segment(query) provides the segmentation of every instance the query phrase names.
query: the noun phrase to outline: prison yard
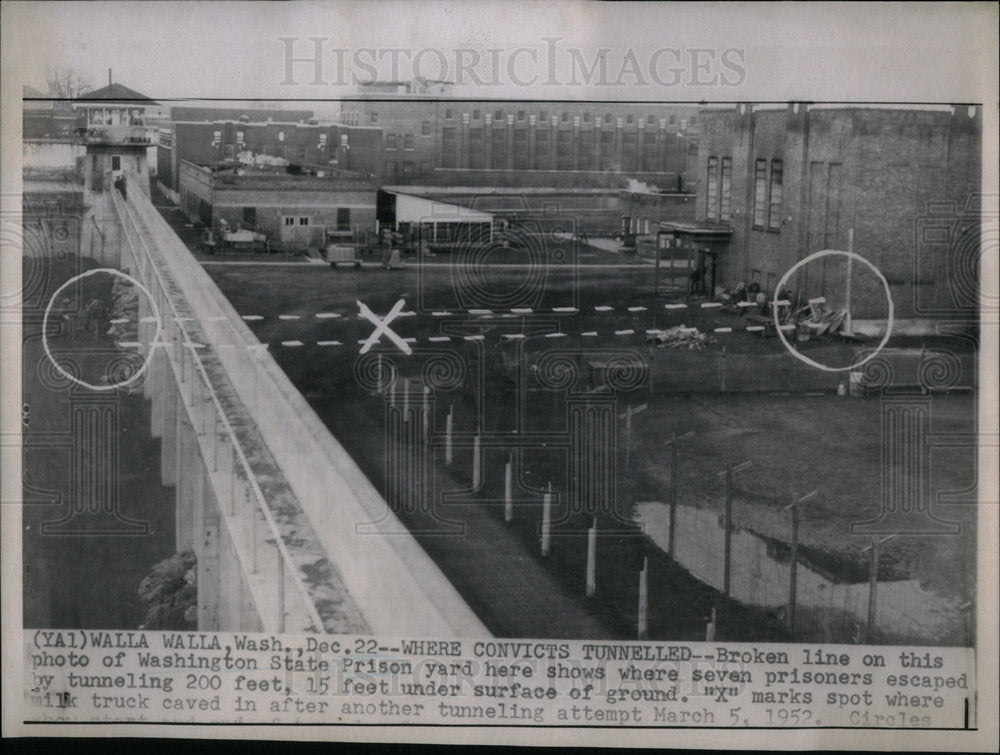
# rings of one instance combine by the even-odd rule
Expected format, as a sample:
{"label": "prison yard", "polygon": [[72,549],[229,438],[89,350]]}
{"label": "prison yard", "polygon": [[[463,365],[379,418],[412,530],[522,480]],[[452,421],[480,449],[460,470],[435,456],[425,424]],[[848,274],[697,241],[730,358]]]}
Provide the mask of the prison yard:
{"label": "prison yard", "polygon": [[[981,106],[914,109],[737,104],[733,107],[516,103],[490,105],[453,98],[447,82],[376,82],[327,124],[310,111],[163,106],[110,80],[75,109],[35,108],[25,130],[25,278],[35,299],[25,324],[24,424],[32,431],[25,489],[26,617],[41,626],[264,627],[272,631],[463,633],[556,639],[972,645],[976,597],[977,283]],[[75,539],[83,514],[101,514],[145,538]],[[60,503],[69,505],[69,520],[53,519]],[[145,353],[150,374],[133,382]]]}
{"label": "prison yard", "polygon": [[[967,373],[973,370],[975,345],[967,337],[892,338],[858,375],[814,369],[790,353],[792,348],[822,364],[843,368],[870,354],[878,340],[779,339],[733,308],[662,286],[654,292],[653,264],[548,235],[538,241],[542,256],[505,251],[487,259],[458,254],[408,259],[399,270],[336,268],[306,264],[206,264],[206,269],[236,310],[485,624],[498,636],[545,637],[778,640],[965,644],[972,639],[959,607],[972,601],[976,534],[974,449],[957,444],[932,449],[929,472],[910,469],[898,457],[887,460],[890,477],[929,475],[933,515],[950,523],[930,532],[881,539],[861,532],[880,517],[883,470],[882,416],[888,396],[879,374],[894,354],[897,377],[945,352]],[[929,409],[929,435],[961,437],[975,432],[975,392],[955,389],[969,374],[939,390],[911,390]],[[877,599],[871,593],[873,540],[877,549]],[[789,572],[798,569],[797,594],[789,597]],[[914,353],[920,365],[904,366]]]}

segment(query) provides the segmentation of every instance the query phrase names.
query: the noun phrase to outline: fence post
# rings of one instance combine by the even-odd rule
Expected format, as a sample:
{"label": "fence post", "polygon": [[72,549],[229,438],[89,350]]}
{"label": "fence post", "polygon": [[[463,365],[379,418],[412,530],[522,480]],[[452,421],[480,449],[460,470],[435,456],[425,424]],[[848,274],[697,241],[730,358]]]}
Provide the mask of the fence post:
{"label": "fence post", "polygon": [[424,385],[423,390],[422,423],[422,433],[423,441],[426,445],[429,441],[430,423],[430,388]]}
{"label": "fence post", "polygon": [[879,560],[879,544],[877,539],[873,537],[871,546],[872,550],[870,569],[869,591],[868,620],[868,627],[867,638],[869,642],[872,640],[876,621],[876,609]]}
{"label": "fence post", "polygon": [[792,509],[792,535],[789,588],[789,601],[788,620],[789,634],[794,638],[796,626],[797,578],[798,550],[799,542],[799,505],[817,495],[818,491],[814,490],[799,499],[792,491],[792,502],[783,509]]}
{"label": "fence post", "polygon": [[729,596],[731,591],[731,560],[732,538],[732,474],[733,468],[730,463],[726,470],[725,514],[724,515],[724,594]]}
{"label": "fence post", "polygon": [[592,527],[588,531],[588,535],[586,577],[586,597],[592,597],[596,590],[596,550],[597,518],[595,514]]}
{"label": "fence post", "polygon": [[678,456],[677,449],[678,441],[692,438],[694,433],[690,431],[678,436],[675,430],[668,442],[671,446],[671,469],[670,492],[671,497],[669,515],[668,555],[674,559],[675,547],[675,536],[676,514],[678,502]]}
{"label": "fence post", "polygon": [[280,548],[276,542],[276,550],[278,562],[278,608],[279,612],[278,621],[278,633],[284,633],[285,629],[285,618],[286,614],[285,607],[285,584],[284,561]]}
{"label": "fence post", "polygon": [[551,503],[551,481],[543,497],[543,513],[541,543],[541,556],[548,556],[550,551]]}
{"label": "fence post", "polygon": [[454,404],[450,405],[446,420],[445,456],[445,462],[446,466],[451,466],[453,459],[453,447],[452,443],[453,421],[453,416]]}
{"label": "fence post", "polygon": [[643,566],[639,576],[638,618],[637,621],[638,639],[643,640],[648,639],[648,557],[644,556],[643,561]]}
{"label": "fence post", "polygon": [[508,523],[513,519],[512,493],[512,454],[510,454],[505,466],[504,491],[505,508],[504,509],[504,521]]}
{"label": "fence post", "polygon": [[797,580],[798,547],[799,539],[799,525],[798,506],[793,503],[792,508],[792,535],[789,592],[789,609],[788,613],[789,623],[789,634],[793,639],[795,634],[796,624]]}
{"label": "fence post", "polygon": [[872,551],[869,582],[869,600],[867,616],[868,626],[866,641],[870,643],[874,640],[876,623],[877,587],[878,580],[879,560],[880,555],[879,550],[880,545],[895,537],[894,534],[880,540],[875,537],[872,538],[872,543],[870,547]]}

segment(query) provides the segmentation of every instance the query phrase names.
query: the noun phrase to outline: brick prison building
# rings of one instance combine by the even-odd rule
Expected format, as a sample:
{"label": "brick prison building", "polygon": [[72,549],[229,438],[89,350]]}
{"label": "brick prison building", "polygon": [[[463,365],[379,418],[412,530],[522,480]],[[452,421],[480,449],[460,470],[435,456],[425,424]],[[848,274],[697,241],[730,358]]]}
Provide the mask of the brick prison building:
{"label": "brick prison building", "polygon": [[[786,271],[806,256],[821,250],[847,250],[853,230],[853,250],[877,267],[887,282],[898,318],[964,318],[975,312],[979,253],[979,208],[982,125],[982,107],[965,106],[925,108],[821,106],[795,103],[780,107],[744,105],[723,109],[704,109],[701,113],[697,168],[696,227],[677,230],[687,243],[698,244],[698,236],[713,238],[718,285],[732,286],[741,281],[758,281],[762,289],[771,293]],[[801,267],[787,286],[805,296],[827,296],[833,305],[846,300],[846,256],[830,256]],[[887,309],[884,287],[864,264],[853,265],[852,311],[857,318],[885,318]]]}
{"label": "brick prison building", "polygon": [[299,168],[353,173],[368,177],[378,177],[382,164],[381,153],[382,133],[380,129],[318,123],[311,111],[239,110],[228,111],[212,108],[174,108],[170,125],[160,130],[157,158],[157,176],[162,190],[180,204],[180,166],[186,161],[199,165],[237,165],[241,155],[272,157]]}
{"label": "brick prison building", "polygon": [[698,122],[697,107],[689,105],[523,101],[483,101],[453,97],[450,83],[418,79],[411,82],[377,82],[361,86],[356,100],[342,103],[341,120],[346,124],[381,128],[384,134],[382,176],[387,183],[511,187],[583,187],[620,188],[630,177],[670,191],[682,191],[690,160],[694,159]]}

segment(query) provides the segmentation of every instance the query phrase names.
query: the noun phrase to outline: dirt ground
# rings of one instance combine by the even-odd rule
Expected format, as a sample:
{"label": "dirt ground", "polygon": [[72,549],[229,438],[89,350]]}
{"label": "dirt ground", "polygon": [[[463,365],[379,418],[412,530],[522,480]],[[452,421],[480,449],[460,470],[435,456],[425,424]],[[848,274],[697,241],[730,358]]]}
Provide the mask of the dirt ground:
{"label": "dirt ground", "polygon": [[[789,541],[790,517],[784,508],[793,492],[820,491],[801,512],[804,556],[845,581],[865,581],[868,567],[861,552],[871,539],[851,534],[851,524],[872,519],[879,510],[881,470],[880,403],[877,397],[697,392],[652,395],[642,389],[618,395],[618,412],[628,404],[648,404],[634,419],[629,467],[626,473],[624,424],[619,422],[615,504],[600,514],[599,531],[617,528],[622,534],[599,538],[599,597],[582,598],[587,514],[569,518],[564,531],[556,531],[552,556],[544,560],[537,555],[541,494],[546,482],[565,492],[569,473],[564,451],[542,447],[521,453],[519,487],[523,496],[511,525],[502,523],[502,477],[508,449],[491,447],[484,451],[484,486],[479,495],[468,495],[447,511],[467,524],[464,538],[417,536],[491,628],[499,634],[542,637],[574,630],[545,609],[554,593],[612,635],[627,637],[635,633],[636,575],[645,555],[651,563],[650,634],[655,637],[699,637],[711,606],[720,607],[720,636],[738,639],[782,637],[774,618],[733,606],[677,568],[635,528],[624,527],[634,501],[669,501],[668,439],[673,431],[695,434],[680,447],[679,500],[685,504],[720,510],[725,496],[720,473],[728,463],[754,462],[734,477],[735,524],[782,543]],[[777,338],[764,339],[746,332],[712,333],[717,328],[746,326],[738,315],[692,303],[685,309],[664,309],[664,302],[683,302],[683,296],[654,297],[650,270],[550,264],[545,270],[544,301],[529,317],[516,316],[500,305],[468,332],[486,334],[482,345],[467,342],[432,312],[457,309],[468,270],[449,267],[448,262],[398,271],[213,265],[206,268],[238,310],[255,332],[339,439],[381,489],[385,481],[386,434],[383,399],[360,387],[355,372],[358,345],[374,328],[358,315],[357,299],[381,317],[402,297],[417,315],[393,320],[392,330],[415,340],[416,352],[448,350],[483,368],[483,386],[436,392],[435,427],[440,429],[449,406],[454,406],[456,431],[504,433],[518,429],[517,390],[487,356],[501,333],[541,321],[575,335],[598,329],[597,347],[646,349],[645,331],[683,323],[714,335],[702,354],[707,376],[714,367],[714,354],[777,355],[785,348]],[[974,594],[975,512],[969,503],[937,506],[938,514],[962,523],[960,536],[899,537],[884,547],[880,579],[913,577],[940,594],[967,600]],[[975,483],[974,455],[969,448],[936,449],[931,458],[932,493],[966,489]],[[968,392],[932,396],[931,433],[974,432],[975,395]],[[556,428],[566,420],[561,397],[544,392],[524,397],[521,416],[535,428]],[[451,469],[435,464],[435,480],[440,490],[468,487],[472,450],[459,446]],[[476,269],[478,285],[493,291],[515,291],[526,269],[482,267]],[[509,609],[514,584],[518,595],[535,590],[536,598]],[[519,580],[510,568],[531,561],[533,579]],[[384,341],[378,348],[389,359],[401,360],[400,351]],[[450,331],[453,340],[443,347],[426,340]],[[574,348],[577,337],[552,341],[553,347]],[[830,342],[812,342],[802,350],[830,349]],[[549,587],[531,582],[543,572]],[[579,307],[577,312],[552,312],[562,306]]]}

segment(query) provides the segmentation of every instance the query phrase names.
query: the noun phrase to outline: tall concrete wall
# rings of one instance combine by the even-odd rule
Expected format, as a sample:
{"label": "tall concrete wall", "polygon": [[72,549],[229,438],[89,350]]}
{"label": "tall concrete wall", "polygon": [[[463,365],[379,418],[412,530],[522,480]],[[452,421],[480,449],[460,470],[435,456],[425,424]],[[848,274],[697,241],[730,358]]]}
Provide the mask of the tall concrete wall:
{"label": "tall concrete wall", "polygon": [[[178,487],[178,545],[192,545],[203,560],[206,596],[198,616],[227,629],[260,626],[267,630],[365,632],[388,635],[487,636],[488,632],[437,567],[396,518],[377,491],[334,438],[144,195],[131,195],[124,201],[116,192],[111,196],[122,220],[134,272],[153,292],[165,330],[155,341],[149,322],[139,338],[154,352],[152,380],[152,426],[163,439],[163,481]],[[268,480],[266,498],[257,478]]]}

